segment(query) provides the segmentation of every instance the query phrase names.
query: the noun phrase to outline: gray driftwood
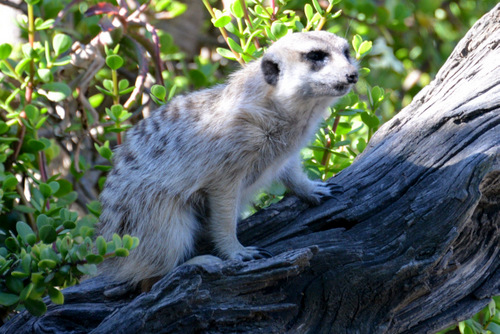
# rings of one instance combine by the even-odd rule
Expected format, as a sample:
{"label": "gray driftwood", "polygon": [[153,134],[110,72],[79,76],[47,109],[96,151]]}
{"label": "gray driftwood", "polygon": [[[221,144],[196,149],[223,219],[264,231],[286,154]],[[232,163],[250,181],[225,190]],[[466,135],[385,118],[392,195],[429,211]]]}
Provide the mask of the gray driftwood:
{"label": "gray driftwood", "polygon": [[488,303],[491,297],[500,293],[500,4],[475,25],[458,45],[433,82],[419,93],[412,103],[377,132],[366,150],[353,165],[329,181],[343,186],[345,191],[317,207],[309,207],[292,196],[242,222],[239,235],[242,243],[263,246],[275,254],[274,258],[244,263],[229,262],[208,266],[181,266],[158,282],[149,293],[131,292],[100,277],[87,280],[78,286],[65,289],[65,305],[50,305],[46,314],[38,319],[22,313],[0,329],[4,333],[58,332],[129,333],[431,333],[474,314]]}

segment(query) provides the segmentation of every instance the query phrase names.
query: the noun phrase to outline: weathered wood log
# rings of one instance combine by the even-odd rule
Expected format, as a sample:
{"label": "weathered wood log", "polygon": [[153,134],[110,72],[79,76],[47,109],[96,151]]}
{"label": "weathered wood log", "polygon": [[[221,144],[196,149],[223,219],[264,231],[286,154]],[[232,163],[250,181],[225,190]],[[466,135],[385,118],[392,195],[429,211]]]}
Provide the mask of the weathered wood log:
{"label": "weathered wood log", "polygon": [[433,82],[419,93],[411,104],[378,131],[363,154],[353,164],[329,182],[344,186],[344,192],[316,207],[310,207],[291,196],[242,222],[239,236],[243,244],[257,244],[277,254],[274,258],[242,263],[225,261],[221,264],[180,266],[161,280],[147,293],[130,292],[122,286],[97,276],[65,291],[65,305],[49,305],[47,314],[38,318],[20,314],[0,329],[4,333],[58,332],[135,333],[432,333],[477,312],[489,302],[491,296],[500,295],[500,4],[477,22],[456,48]]}

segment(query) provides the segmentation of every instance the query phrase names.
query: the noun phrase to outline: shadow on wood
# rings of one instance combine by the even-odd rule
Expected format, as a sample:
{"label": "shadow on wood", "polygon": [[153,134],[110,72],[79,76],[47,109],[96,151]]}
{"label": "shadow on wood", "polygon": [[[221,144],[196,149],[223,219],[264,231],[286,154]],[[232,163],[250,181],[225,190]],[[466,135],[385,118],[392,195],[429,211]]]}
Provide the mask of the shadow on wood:
{"label": "shadow on wood", "polygon": [[100,277],[90,279],[77,286],[65,289],[65,305],[50,305],[46,314],[37,319],[24,312],[0,329],[4,333],[58,332],[127,333],[235,333],[432,333],[456,321],[467,318],[485,306],[493,295],[500,293],[500,4],[475,25],[458,45],[433,82],[419,93],[412,103],[377,132],[364,152],[352,166],[329,181],[344,187],[344,192],[316,207],[309,207],[291,196],[240,223],[240,239],[242,243],[262,246],[277,254],[274,258],[244,263],[230,262],[201,266],[184,265],[177,268],[157,283],[149,293],[138,294]]}

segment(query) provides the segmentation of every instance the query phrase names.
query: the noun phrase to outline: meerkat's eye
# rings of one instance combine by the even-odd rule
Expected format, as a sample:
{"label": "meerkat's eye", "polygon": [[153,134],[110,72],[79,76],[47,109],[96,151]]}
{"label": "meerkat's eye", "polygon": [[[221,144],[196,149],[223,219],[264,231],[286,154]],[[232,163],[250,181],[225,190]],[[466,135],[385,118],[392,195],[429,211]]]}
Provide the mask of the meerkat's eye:
{"label": "meerkat's eye", "polygon": [[328,53],[325,52],[320,50],[313,50],[315,51],[311,51],[305,54],[305,59],[309,60],[307,61],[317,62],[321,62],[325,60],[328,56]]}
{"label": "meerkat's eye", "polygon": [[345,58],[349,60],[351,57],[350,58],[350,53],[349,49],[345,48],[347,49],[344,49],[344,56],[347,57]]}

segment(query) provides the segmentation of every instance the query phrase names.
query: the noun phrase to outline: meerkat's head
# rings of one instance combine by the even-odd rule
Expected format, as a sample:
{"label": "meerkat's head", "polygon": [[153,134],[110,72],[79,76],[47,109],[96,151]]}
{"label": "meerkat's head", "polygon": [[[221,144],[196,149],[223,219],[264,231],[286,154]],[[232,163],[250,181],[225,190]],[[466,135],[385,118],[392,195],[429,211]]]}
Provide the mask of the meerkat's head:
{"label": "meerkat's head", "polygon": [[349,52],[349,46],[346,40],[328,32],[321,31],[296,33],[285,36],[271,46],[261,60],[261,69],[265,82],[274,87],[274,92],[281,98],[301,99],[320,98],[332,102],[337,98],[345,95],[358,80],[358,73],[356,65]]}

